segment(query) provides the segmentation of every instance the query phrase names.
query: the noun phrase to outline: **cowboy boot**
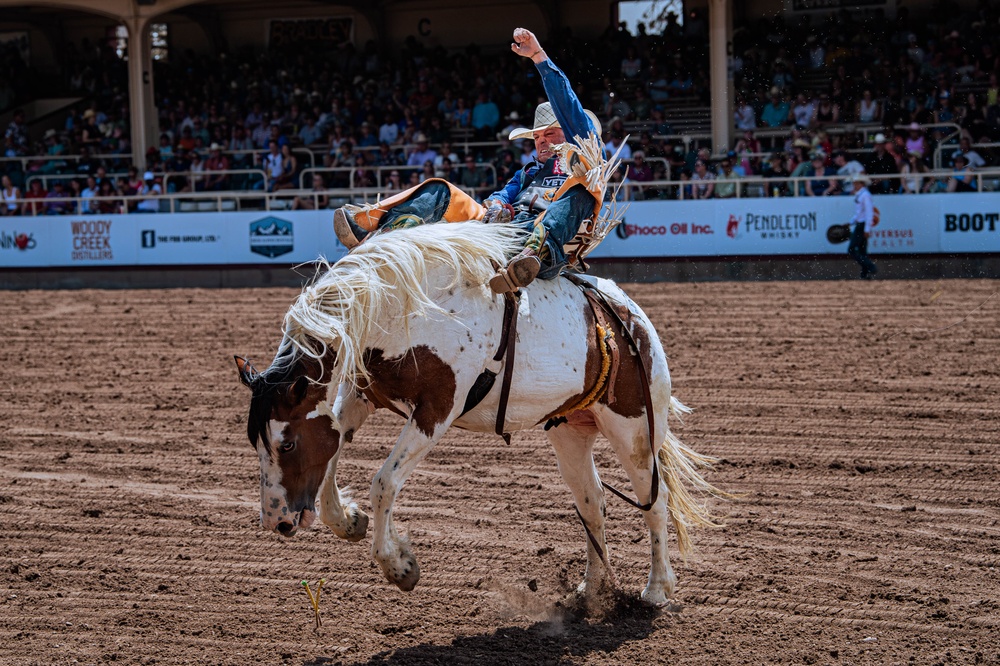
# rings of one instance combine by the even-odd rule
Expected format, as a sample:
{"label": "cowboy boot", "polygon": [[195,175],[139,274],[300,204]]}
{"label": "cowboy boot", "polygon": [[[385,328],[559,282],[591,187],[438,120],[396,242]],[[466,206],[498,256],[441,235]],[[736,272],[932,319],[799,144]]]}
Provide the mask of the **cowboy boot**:
{"label": "cowboy boot", "polygon": [[508,263],[506,267],[499,270],[489,281],[489,286],[494,293],[501,294],[513,292],[531,283],[539,273],[541,266],[541,262],[536,252],[526,248]]}
{"label": "cowboy boot", "polygon": [[368,236],[369,232],[364,229],[355,223],[354,219],[354,215],[364,208],[350,204],[347,204],[337,209],[334,214],[334,226],[336,235],[342,244],[349,249],[356,247],[363,240]]}

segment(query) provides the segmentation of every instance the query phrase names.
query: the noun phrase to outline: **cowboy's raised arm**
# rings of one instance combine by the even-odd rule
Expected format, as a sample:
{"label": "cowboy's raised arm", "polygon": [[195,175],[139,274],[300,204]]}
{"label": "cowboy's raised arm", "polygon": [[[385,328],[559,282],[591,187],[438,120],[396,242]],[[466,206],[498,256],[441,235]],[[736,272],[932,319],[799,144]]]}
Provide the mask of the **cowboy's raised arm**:
{"label": "cowboy's raised arm", "polygon": [[541,77],[546,94],[567,141],[574,142],[573,137],[578,135],[584,139],[592,131],[600,139],[601,129],[594,126],[586,114],[582,105],[565,74],[549,59],[537,38],[531,31],[523,28],[516,28],[513,35],[512,51],[524,57],[529,57],[533,62]]}

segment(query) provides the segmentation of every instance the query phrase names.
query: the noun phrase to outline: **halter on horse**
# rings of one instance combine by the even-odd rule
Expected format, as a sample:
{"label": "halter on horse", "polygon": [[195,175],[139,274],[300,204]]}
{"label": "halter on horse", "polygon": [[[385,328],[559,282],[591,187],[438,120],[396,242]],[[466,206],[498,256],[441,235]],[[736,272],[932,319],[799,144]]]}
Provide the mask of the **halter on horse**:
{"label": "halter on horse", "polygon": [[[262,525],[287,536],[313,522],[316,498],[320,497],[320,518],[340,536],[356,540],[363,537],[368,517],[337,490],[335,476],[341,441],[350,438],[373,407],[386,407],[408,419],[392,451],[370,487],[374,528],[372,554],[389,580],[404,590],[412,590],[419,578],[418,563],[392,521],[392,505],[406,478],[451,426],[482,432],[493,431],[500,403],[496,386],[474,408],[463,413],[467,396],[485,367],[505,373],[492,359],[502,326],[503,301],[485,286],[494,268],[519,243],[516,227],[460,223],[417,227],[376,236],[339,261],[301,294],[285,316],[282,345],[272,366],[260,376],[239,358],[241,378],[253,391],[247,432],[261,459]],[[711,461],[681,444],[670,432],[666,419],[686,409],[672,397],[666,358],[653,326],[643,312],[612,282],[598,279],[595,284],[626,316],[603,325],[579,287],[563,278],[532,283],[521,296],[518,353],[514,361],[505,424],[509,432],[544,424],[588,535],[588,565],[581,591],[596,591],[616,580],[606,561],[604,494],[592,456],[597,434],[607,437],[642,503],[648,502],[651,486],[657,489],[655,501],[643,514],[651,535],[651,571],[642,598],[652,604],[666,604],[676,583],[667,553],[667,521],[674,523],[681,552],[689,551],[688,526],[712,524],[707,510],[693,499],[686,487],[715,492],[696,469]],[[609,339],[634,339],[636,347],[609,364]],[[648,421],[643,393],[643,366],[648,370],[648,394],[653,413]]]}

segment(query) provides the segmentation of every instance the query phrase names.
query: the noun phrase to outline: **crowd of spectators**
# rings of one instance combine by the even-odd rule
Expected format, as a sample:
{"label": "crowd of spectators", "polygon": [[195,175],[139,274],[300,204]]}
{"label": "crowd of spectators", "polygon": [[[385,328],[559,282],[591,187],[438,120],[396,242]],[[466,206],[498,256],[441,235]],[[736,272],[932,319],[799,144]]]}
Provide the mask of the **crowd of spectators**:
{"label": "crowd of spectators", "polygon": [[[26,162],[6,161],[4,197],[30,183],[26,197],[108,191],[113,196],[140,195],[145,184],[138,171],[151,172],[163,193],[257,189],[272,192],[351,187],[392,192],[434,176],[447,178],[482,195],[498,187],[532,156],[531,142],[511,143],[504,138],[509,128],[530,123],[541,89],[532,65],[500,48],[488,52],[474,45],[456,52],[427,47],[411,36],[391,57],[374,47],[296,45],[295,49],[252,49],[216,56],[176,51],[154,69],[159,141],[147,151],[146,164],[131,166],[126,66],[107,44],[84,43],[73,49],[65,86],[86,100],[57,127],[33,137],[17,113],[4,134],[7,157],[37,156]],[[964,158],[963,173],[994,163],[992,151],[973,151],[970,144],[1000,140],[1000,45],[998,12],[985,0],[974,13],[956,11],[949,0],[935,5],[928,20],[912,20],[904,6],[891,21],[876,11],[835,13],[822,23],[810,23],[809,16],[768,18],[736,28],[732,68],[738,94],[734,120],[740,136],[727,155],[713,156],[694,142],[680,141],[665,118],[673,99],[705,105],[709,98],[707,23],[697,9],[682,24],[672,15],[660,36],[613,26],[595,40],[577,39],[568,28],[548,37],[547,51],[569,76],[582,100],[602,117],[609,153],[622,146],[621,157],[629,163],[628,197],[724,197],[747,193],[724,181],[744,177],[806,177],[797,194],[827,196],[843,191],[837,176],[862,168],[873,176],[899,175],[873,184],[873,192],[961,190],[968,177],[937,181],[920,176],[933,166],[934,151],[955,125],[961,129],[962,147],[943,151],[947,167]],[[793,186],[779,180],[760,191],[769,196],[792,193]],[[642,183],[670,179],[692,181],[680,188],[642,187]],[[295,207],[315,205],[318,198],[292,195]],[[301,174],[306,167],[326,168],[319,179]],[[846,123],[870,126],[872,131],[842,131]],[[50,176],[72,174],[62,182]],[[64,210],[50,203],[48,213]]]}
{"label": "crowd of spectators", "polygon": [[[324,177],[328,187],[406,187],[431,176],[450,178],[481,194],[498,187],[531,156],[531,142],[512,143],[502,140],[508,128],[530,122],[541,91],[534,68],[499,45],[489,53],[474,45],[456,52],[427,47],[410,37],[397,53],[387,56],[370,43],[359,49],[350,44],[329,48],[301,44],[292,49],[253,49],[217,56],[174,51],[166,62],[155,63],[154,75],[160,137],[138,169],[152,171],[165,191],[259,188],[273,192],[311,186],[300,178],[306,166],[335,168]],[[121,173],[131,164],[126,69],[109,44],[85,42],[72,48],[64,87],[88,100],[81,108],[70,111],[63,126],[30,138],[21,115],[6,130],[6,157],[38,156],[25,164],[7,160],[4,170],[17,188],[34,181],[33,176],[72,175],[61,187],[85,189],[85,164],[93,154],[109,173]],[[662,101],[670,91],[691,92],[694,78],[707,96],[707,59],[703,24],[700,34],[673,21],[663,36],[632,35],[616,25],[594,40],[578,40],[568,28],[547,37],[547,50],[575,83],[588,106],[603,105],[598,113],[628,115],[632,104],[642,116],[662,114]],[[667,79],[631,103],[601,87],[601,80],[638,82],[647,59],[658,60]],[[224,169],[263,170],[266,176],[220,177],[194,175]],[[456,138],[482,144],[470,150],[457,150],[446,144]],[[120,195],[134,194],[116,177],[111,189]],[[623,141],[626,130],[618,123],[610,140]]]}
{"label": "crowd of spectators", "polygon": [[[812,23],[809,16],[766,18],[736,31],[732,67],[737,94],[733,122],[740,136],[729,153],[715,162],[692,151],[675,172],[681,179],[694,181],[752,176],[767,178],[809,177],[798,185],[800,195],[823,196],[844,192],[843,178],[863,169],[875,179],[872,191],[880,194],[970,190],[974,170],[999,163],[993,149],[974,150],[972,144],[1000,142],[1000,41],[997,30],[1000,13],[988,0],[980,0],[974,12],[963,11],[951,0],[934,3],[928,16],[912,20],[908,8],[900,7],[892,21],[878,11],[832,13],[824,22]],[[720,196],[719,187],[684,186],[695,197]],[[936,167],[955,170],[951,177],[934,178],[923,175]],[[788,195],[789,186],[776,183],[765,190],[768,195]],[[706,161],[706,174],[699,175],[698,160]]]}
{"label": "crowd of spectators", "polygon": [[[808,16],[767,18],[736,29],[732,67],[737,94],[733,118],[738,137],[728,154],[714,157],[680,142],[662,141],[658,150],[644,153],[667,158],[674,178],[695,183],[672,189],[642,187],[639,177],[639,196],[699,198],[729,196],[734,188],[704,181],[753,177],[757,187],[743,190],[769,196],[788,195],[795,186],[799,195],[824,196],[844,192],[844,178],[861,169],[876,178],[872,191],[881,194],[971,190],[975,171],[1000,162],[992,147],[975,150],[972,145],[1000,142],[1000,39],[997,35],[1000,13],[986,0],[981,0],[974,12],[963,12],[949,0],[936,3],[928,16],[914,21],[904,6],[891,21],[877,11],[835,13],[816,24]],[[761,178],[809,178],[792,186],[785,182],[761,183]],[[953,170],[949,177],[926,177],[933,168]]]}

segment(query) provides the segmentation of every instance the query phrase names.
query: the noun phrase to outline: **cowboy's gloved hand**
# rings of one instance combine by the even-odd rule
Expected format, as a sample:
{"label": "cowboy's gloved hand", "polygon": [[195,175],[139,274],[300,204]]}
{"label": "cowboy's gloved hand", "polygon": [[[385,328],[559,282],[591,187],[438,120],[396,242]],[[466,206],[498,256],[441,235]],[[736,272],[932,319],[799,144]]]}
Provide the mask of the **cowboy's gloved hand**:
{"label": "cowboy's gloved hand", "polygon": [[514,215],[514,210],[510,205],[498,202],[493,202],[488,208],[483,218],[483,222],[488,224],[493,223],[509,223]]}

